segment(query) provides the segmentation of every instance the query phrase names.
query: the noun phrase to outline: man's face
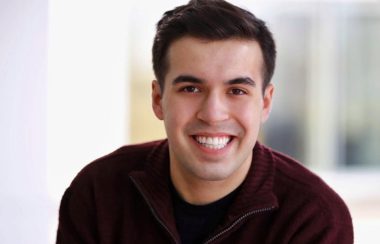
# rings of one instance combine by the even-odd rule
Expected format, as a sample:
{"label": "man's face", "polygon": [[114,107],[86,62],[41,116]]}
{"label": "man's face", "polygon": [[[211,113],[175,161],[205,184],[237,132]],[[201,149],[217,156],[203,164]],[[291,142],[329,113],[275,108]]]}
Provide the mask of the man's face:
{"label": "man's face", "polygon": [[244,178],[252,159],[252,151],[258,136],[260,126],[268,117],[272,100],[273,86],[269,84],[263,95],[262,91],[263,81],[262,69],[263,61],[261,50],[257,41],[237,39],[230,39],[219,41],[210,41],[189,37],[184,37],[171,44],[168,54],[169,69],[165,77],[165,84],[164,91],[161,91],[157,81],[153,81],[153,88],[152,95],[154,112],[158,118],[164,121],[166,132],[168,137],[172,176],[193,181],[227,181],[239,177]]}

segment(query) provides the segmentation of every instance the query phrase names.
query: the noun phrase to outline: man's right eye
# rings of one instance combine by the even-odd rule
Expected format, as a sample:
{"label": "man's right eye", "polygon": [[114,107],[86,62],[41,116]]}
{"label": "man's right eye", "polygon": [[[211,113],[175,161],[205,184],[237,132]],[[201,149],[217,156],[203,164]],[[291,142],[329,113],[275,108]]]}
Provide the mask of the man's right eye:
{"label": "man's right eye", "polygon": [[186,87],[182,87],[180,90],[180,91],[188,93],[199,93],[200,91],[200,89],[194,86],[184,86]]}

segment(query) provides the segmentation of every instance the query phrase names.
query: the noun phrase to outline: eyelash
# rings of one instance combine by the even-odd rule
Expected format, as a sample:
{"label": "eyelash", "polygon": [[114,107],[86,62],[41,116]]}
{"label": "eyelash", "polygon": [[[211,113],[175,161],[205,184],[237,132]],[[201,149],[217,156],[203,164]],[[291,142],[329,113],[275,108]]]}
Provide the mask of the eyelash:
{"label": "eyelash", "polygon": [[244,95],[248,94],[247,91],[244,90],[239,88],[232,88],[228,93],[228,94],[235,95]]}
{"label": "eyelash", "polygon": [[180,88],[181,93],[182,92],[191,93],[199,93],[200,91],[200,89],[194,86],[187,86]]}
{"label": "eyelash", "polygon": [[[186,87],[182,87],[178,90],[181,92],[190,93],[200,93],[201,91],[201,89],[195,86],[184,86]],[[240,88],[232,88],[226,93],[228,94],[238,96],[245,95],[249,93],[245,90]]]}

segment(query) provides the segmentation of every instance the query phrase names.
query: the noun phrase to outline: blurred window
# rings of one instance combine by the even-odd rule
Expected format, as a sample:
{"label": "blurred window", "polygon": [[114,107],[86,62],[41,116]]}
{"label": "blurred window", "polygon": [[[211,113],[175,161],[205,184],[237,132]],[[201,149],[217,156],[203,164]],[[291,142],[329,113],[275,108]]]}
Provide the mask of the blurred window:
{"label": "blurred window", "polygon": [[271,117],[264,127],[262,139],[267,144],[294,157],[310,166],[324,169],[340,167],[380,167],[380,161],[380,45],[380,12],[379,3],[358,2],[344,3],[309,3],[297,8],[291,5],[286,8],[273,7],[270,22],[278,47],[278,58],[276,70],[273,81],[277,89],[275,94],[273,111]]}
{"label": "blurred window", "polygon": [[380,15],[368,16],[360,13],[347,19],[345,28],[344,37],[342,41],[342,69],[341,71],[342,97],[340,105],[341,125],[340,135],[341,147],[340,161],[349,166],[380,166],[380,60]]}

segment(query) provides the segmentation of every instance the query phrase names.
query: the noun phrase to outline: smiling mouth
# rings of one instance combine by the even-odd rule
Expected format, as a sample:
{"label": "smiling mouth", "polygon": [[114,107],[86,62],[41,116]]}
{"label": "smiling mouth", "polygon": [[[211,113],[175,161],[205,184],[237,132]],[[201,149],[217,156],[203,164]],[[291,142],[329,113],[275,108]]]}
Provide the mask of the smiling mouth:
{"label": "smiling mouth", "polygon": [[194,140],[199,144],[207,148],[217,150],[221,149],[227,146],[232,140],[233,139],[232,136],[220,136],[216,137],[204,136],[193,136]]}

